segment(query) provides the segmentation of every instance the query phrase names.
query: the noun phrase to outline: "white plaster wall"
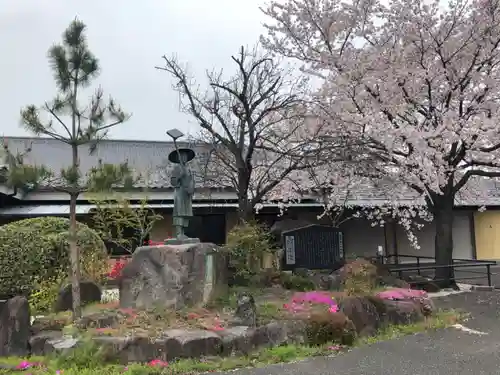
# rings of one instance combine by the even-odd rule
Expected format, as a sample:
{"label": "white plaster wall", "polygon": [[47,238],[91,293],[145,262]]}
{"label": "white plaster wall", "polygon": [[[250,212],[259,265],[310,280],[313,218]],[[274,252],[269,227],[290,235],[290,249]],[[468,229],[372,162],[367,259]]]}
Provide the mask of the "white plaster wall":
{"label": "white plaster wall", "polygon": [[[346,257],[365,256],[375,256],[377,251],[378,246],[383,246],[385,254],[393,252],[385,249],[386,245],[390,246],[393,240],[392,236],[388,232],[387,245],[384,233],[385,229],[379,226],[372,226],[370,221],[363,219],[357,219],[353,218],[343,223],[340,228],[344,234],[344,246]],[[411,245],[403,228],[399,226],[397,228],[397,245],[399,254],[410,255],[418,255],[434,257],[434,244],[435,228],[433,223],[425,222],[424,226],[417,234],[418,242],[421,249],[416,249]],[[454,258],[473,259],[473,250],[470,221],[471,219],[471,212],[461,211],[455,211],[453,238],[454,238]],[[304,212],[297,216],[303,220],[308,220],[312,222],[317,222],[317,214],[308,212]],[[408,262],[415,262],[415,258],[406,260]]]}
{"label": "white plaster wall", "polygon": [[[454,225],[453,232],[454,250],[453,257],[457,259],[473,259],[473,240],[470,221],[471,219],[471,211],[455,211]],[[416,233],[420,249],[416,249],[411,245],[403,228],[398,227],[397,231],[398,253],[408,255],[418,255],[434,257],[435,248],[434,244],[435,230],[435,225],[432,223],[426,223],[422,229]],[[414,262],[414,260],[407,260],[410,262]]]}
{"label": "white plaster wall", "polygon": [[385,243],[384,228],[379,226],[373,227],[369,221],[364,219],[351,219],[342,224],[340,228],[344,234],[344,246],[346,257],[363,256],[375,256],[377,251],[378,246],[383,246],[385,249]]}

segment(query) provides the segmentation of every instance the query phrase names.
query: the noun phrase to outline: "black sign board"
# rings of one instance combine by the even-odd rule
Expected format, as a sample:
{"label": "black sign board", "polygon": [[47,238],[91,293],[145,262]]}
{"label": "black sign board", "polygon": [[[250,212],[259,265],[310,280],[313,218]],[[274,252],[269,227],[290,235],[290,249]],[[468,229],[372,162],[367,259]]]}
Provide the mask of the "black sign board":
{"label": "black sign board", "polygon": [[292,270],[298,268],[313,269],[332,269],[343,262],[344,258],[343,233],[336,228],[328,226],[314,224],[283,232],[283,245],[284,249],[283,266],[283,270]]}

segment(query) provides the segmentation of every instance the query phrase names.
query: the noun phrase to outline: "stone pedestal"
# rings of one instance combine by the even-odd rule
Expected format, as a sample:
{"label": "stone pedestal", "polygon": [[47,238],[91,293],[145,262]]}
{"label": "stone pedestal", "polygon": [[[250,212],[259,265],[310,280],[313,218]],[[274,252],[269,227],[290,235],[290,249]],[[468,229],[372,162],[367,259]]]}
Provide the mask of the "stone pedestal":
{"label": "stone pedestal", "polygon": [[176,245],[191,244],[195,244],[200,243],[200,239],[196,238],[186,238],[182,239],[174,238],[169,238],[164,240],[164,244],[167,245]]}
{"label": "stone pedestal", "polygon": [[120,291],[120,307],[125,308],[140,308],[147,309],[156,307],[178,309],[188,306],[200,306],[211,300],[221,289],[226,287],[227,283],[226,279],[227,267],[226,262],[219,247],[214,243],[196,243],[172,244],[165,245],[140,247],[134,253],[131,260],[123,269],[119,287]]}

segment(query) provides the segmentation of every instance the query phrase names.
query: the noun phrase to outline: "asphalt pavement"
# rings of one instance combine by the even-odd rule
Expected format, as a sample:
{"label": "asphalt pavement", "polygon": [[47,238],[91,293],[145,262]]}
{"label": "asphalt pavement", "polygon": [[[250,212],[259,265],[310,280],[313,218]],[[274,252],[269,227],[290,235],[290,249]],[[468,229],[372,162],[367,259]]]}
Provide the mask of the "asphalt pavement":
{"label": "asphalt pavement", "polygon": [[408,336],[357,348],[336,356],[315,358],[296,363],[276,365],[263,368],[238,370],[229,373],[236,375],[279,375],[283,374],[298,375],[437,375],[487,374],[491,375],[500,374],[500,291],[491,292],[468,292],[435,298],[437,308],[453,308],[465,310],[470,313],[470,319],[463,323],[463,327],[451,328]]}

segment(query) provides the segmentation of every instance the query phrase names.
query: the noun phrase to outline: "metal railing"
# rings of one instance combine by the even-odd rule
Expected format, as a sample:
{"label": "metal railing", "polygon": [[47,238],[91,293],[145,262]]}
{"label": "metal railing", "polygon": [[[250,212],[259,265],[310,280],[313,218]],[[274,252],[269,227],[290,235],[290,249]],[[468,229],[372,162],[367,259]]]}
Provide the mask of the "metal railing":
{"label": "metal railing", "polygon": [[[397,273],[399,278],[403,278],[403,272],[416,272],[417,275],[422,276],[422,271],[435,271],[439,269],[453,269],[453,281],[482,279],[486,278],[488,286],[492,286],[491,271],[491,267],[497,265],[496,261],[474,260],[457,258],[452,260],[452,264],[446,265],[436,265],[434,257],[427,256],[407,255],[399,255],[390,255],[373,257],[378,261],[387,265],[388,269],[391,274]],[[400,258],[415,260],[415,264],[406,266],[406,268],[404,263],[400,263]],[[473,274],[478,276],[463,276],[457,277],[454,271],[464,272],[469,274]],[[427,282],[416,280],[410,282],[413,284],[421,284]],[[434,282],[448,281],[448,279],[438,279],[433,278]],[[483,268],[479,270],[473,270],[469,268]],[[424,260],[432,260],[432,262],[421,262]],[[392,259],[396,261],[393,263],[388,262]]]}

